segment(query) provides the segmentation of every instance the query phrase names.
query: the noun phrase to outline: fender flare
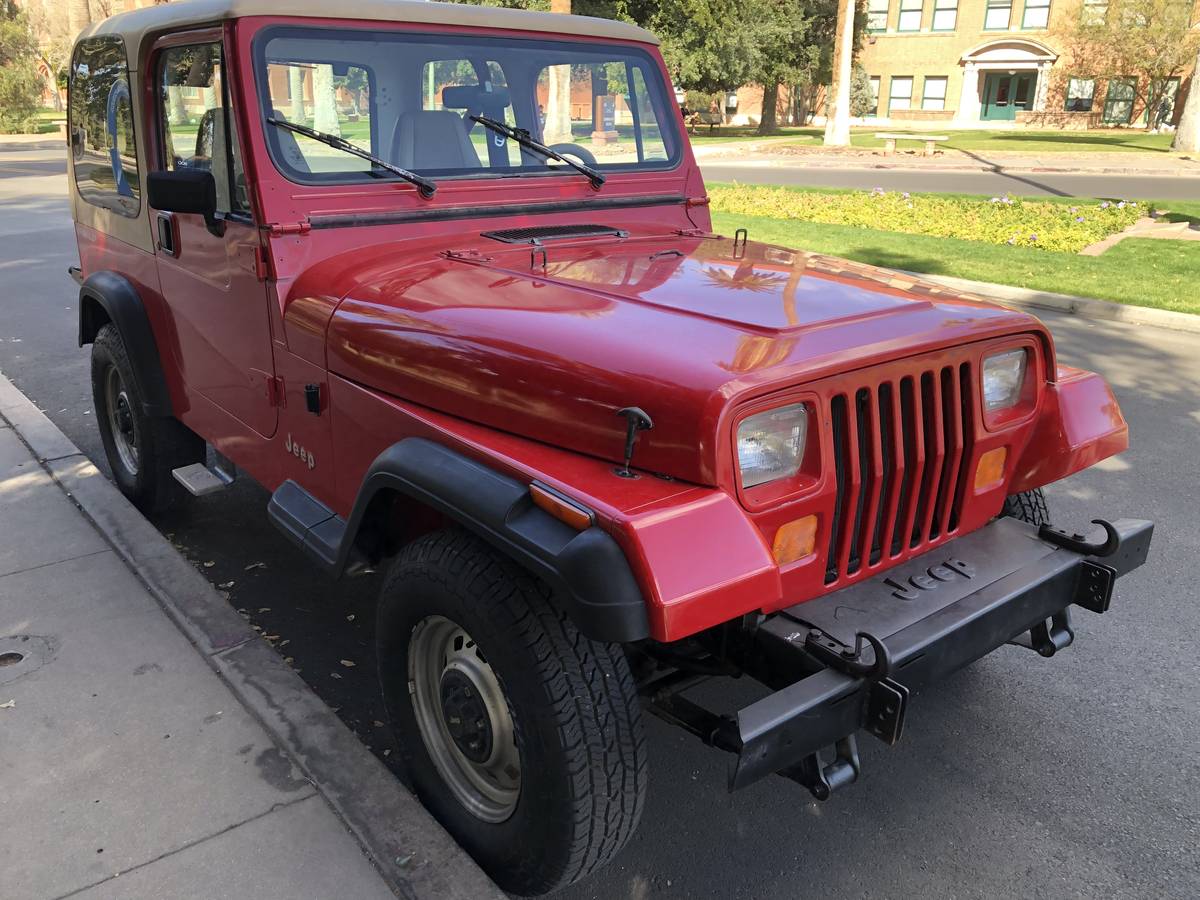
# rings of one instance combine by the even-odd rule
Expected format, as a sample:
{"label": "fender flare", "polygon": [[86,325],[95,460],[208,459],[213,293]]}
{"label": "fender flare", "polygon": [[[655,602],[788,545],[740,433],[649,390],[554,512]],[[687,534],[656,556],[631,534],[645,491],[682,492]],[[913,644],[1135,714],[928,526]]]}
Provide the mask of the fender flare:
{"label": "fender flare", "polygon": [[123,341],[142,395],[144,413],[154,417],[168,417],[173,415],[170,395],[153,331],[141,297],[128,279],[111,271],[99,271],[90,275],[81,285],[79,296],[79,347],[93,342],[104,320],[95,313],[97,306],[115,326]]}
{"label": "fender flare", "polygon": [[355,539],[370,503],[380,491],[392,490],[439,512],[480,537],[522,567],[548,582],[581,632],[596,640],[626,643],[650,637],[646,601],[621,548],[609,534],[596,525],[579,532],[534,505],[527,486],[447,447],[422,438],[407,438],[385,449],[372,463],[362,483],[348,522],[341,526],[338,517],[292,482],[286,482],[272,498],[270,516],[281,529],[335,574],[340,576],[354,552]]}

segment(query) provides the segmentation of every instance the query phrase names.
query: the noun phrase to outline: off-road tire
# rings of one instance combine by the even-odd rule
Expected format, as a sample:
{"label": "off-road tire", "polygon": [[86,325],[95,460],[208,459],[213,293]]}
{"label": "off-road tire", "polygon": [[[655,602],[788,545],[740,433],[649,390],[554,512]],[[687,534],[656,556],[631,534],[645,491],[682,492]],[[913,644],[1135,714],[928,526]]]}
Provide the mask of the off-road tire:
{"label": "off-road tire", "polygon": [[1047,502],[1042,489],[1038,488],[1007,496],[1001,515],[1011,517],[1038,526],[1051,523]]}
{"label": "off-road tire", "polygon": [[[378,665],[385,704],[413,786],[427,808],[505,891],[527,896],[552,892],[596,871],[623,847],[640,822],[647,780],[647,760],[638,695],[621,645],[587,639],[553,601],[551,589],[471,534],[455,529],[430,533],[409,544],[393,562],[383,584],[377,622]],[[509,818],[493,825],[474,816],[445,785],[420,733],[409,682],[409,651],[413,630],[430,616],[448,618],[472,636],[501,685],[511,718],[520,760],[520,791]]]}
{"label": "off-road tire", "polygon": [[[176,419],[169,417],[151,417],[144,412],[142,391],[129,360],[128,353],[116,325],[109,323],[100,328],[92,346],[91,367],[94,406],[101,437],[114,480],[121,492],[144,513],[161,512],[185,494],[171,474],[173,469],[205,461],[205,442]],[[106,389],[106,380],[114,368],[129,401],[128,410],[136,438],[138,458],[134,469],[122,459],[113,430]]]}

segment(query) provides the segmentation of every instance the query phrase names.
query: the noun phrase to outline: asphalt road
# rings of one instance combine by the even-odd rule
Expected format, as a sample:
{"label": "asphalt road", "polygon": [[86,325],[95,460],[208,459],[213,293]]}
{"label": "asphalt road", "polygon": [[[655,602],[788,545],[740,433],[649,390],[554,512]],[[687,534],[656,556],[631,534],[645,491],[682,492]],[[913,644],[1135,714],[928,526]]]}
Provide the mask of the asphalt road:
{"label": "asphalt road", "polygon": [[1103,175],[1068,175],[1051,173],[933,172],[897,169],[836,169],[805,166],[801,163],[782,165],[739,164],[713,161],[701,165],[705,178],[710,181],[854,188],[956,193],[1071,196],[1132,199],[1200,199],[1200,177]]}
{"label": "asphalt road", "polygon": [[[1099,370],[1111,380],[1134,433],[1131,451],[1049,489],[1053,511],[1063,524],[1082,523],[1098,515],[1151,517],[1158,523],[1151,563],[1120,583],[1114,609],[1102,618],[1080,611],[1076,646],[1050,660],[1007,646],[914,700],[903,742],[891,749],[863,738],[864,778],[820,805],[792,783],[772,778],[734,796],[724,792],[725,756],[648,717],[652,776],[645,816],[638,834],[615,865],[562,895],[571,898],[715,897],[1149,897],[1191,899],[1200,896],[1200,716],[1195,642],[1200,620],[1194,584],[1200,539],[1196,468],[1200,431],[1200,337],[1143,327],[1133,328],[1047,314],[1064,362]],[[388,762],[395,756],[377,703],[371,654],[374,577],[332,584],[275,532],[265,519],[266,491],[244,481],[155,522],[271,638],[320,695]],[[64,270],[76,260],[63,178],[37,154],[0,156],[0,368],[103,468],[91,401],[87,352],[76,347],[75,291]],[[736,703],[737,685],[712,689],[715,700]]]}

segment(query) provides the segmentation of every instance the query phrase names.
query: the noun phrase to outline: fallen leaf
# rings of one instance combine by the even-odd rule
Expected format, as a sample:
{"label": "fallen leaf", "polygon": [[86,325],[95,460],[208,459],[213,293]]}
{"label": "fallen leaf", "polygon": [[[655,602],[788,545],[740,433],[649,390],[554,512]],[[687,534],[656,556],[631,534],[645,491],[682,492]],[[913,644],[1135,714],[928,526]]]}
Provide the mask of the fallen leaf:
{"label": "fallen leaf", "polygon": [[351,614],[346,617],[347,622],[348,621],[352,621],[351,622],[355,620],[355,614]]}
{"label": "fallen leaf", "polygon": [[386,749],[382,752],[385,757],[390,756],[391,752],[392,752],[391,749]]}
{"label": "fallen leaf", "polygon": [[11,699],[4,703],[0,704],[0,709],[11,709],[16,707],[15,699]]}
{"label": "fallen leaf", "polygon": [[269,608],[263,607],[265,608],[259,608],[257,612],[261,614],[271,612],[271,609]]}
{"label": "fallen leaf", "polygon": [[228,581],[230,582],[223,583],[218,585],[219,588],[226,589],[232,588],[235,584],[235,581]]}
{"label": "fallen leaf", "polygon": [[281,649],[290,643],[290,639],[286,639],[286,640],[281,641],[278,646]]}
{"label": "fallen leaf", "polygon": [[341,659],[340,662],[341,665],[348,668],[355,667],[356,663],[350,660],[346,659]]}
{"label": "fallen leaf", "polygon": [[264,635],[265,639],[271,642],[279,641],[279,635],[266,634]]}
{"label": "fallen leaf", "polygon": [[202,564],[204,568],[210,568],[214,566],[215,566],[215,561],[207,561]]}
{"label": "fallen leaf", "polygon": [[335,672],[336,673],[330,673],[330,677],[340,680],[343,679],[341,675]]}
{"label": "fallen leaf", "polygon": [[376,727],[383,727],[384,723],[383,722],[378,720],[374,720],[372,724]]}
{"label": "fallen leaf", "polygon": [[255,562],[244,567],[244,571],[250,571],[256,569],[262,568],[266,568],[266,564],[262,562]]}

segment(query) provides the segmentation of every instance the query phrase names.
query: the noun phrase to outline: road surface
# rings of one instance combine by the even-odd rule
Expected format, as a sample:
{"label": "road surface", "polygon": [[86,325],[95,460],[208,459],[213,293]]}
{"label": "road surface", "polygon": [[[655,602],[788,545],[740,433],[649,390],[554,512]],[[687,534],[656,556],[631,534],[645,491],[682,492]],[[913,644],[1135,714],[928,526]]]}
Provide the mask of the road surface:
{"label": "road surface", "polygon": [[[863,779],[820,805],[790,781],[771,778],[733,796],[724,792],[725,756],[647,716],[652,779],[641,830],[615,864],[562,895],[570,900],[669,897],[1145,897],[1191,899],[1200,896],[1200,734],[1195,637],[1200,631],[1194,567],[1200,555],[1200,516],[1196,501],[1196,449],[1200,444],[1200,337],[1145,327],[1133,328],[1047,314],[1064,362],[1099,370],[1111,380],[1134,432],[1131,451],[1049,489],[1052,508],[1063,523],[1083,523],[1098,515],[1151,517],[1159,523],[1150,565],[1121,581],[1113,610],[1104,617],[1078,612],[1076,645],[1051,660],[1008,646],[915,699],[903,740],[891,750],[863,737]],[[276,644],[309,683],[389,765],[396,756],[377,698],[371,651],[376,576],[332,584],[267,523],[265,491],[242,478],[232,489],[197,501],[155,522]],[[106,468],[93,419],[87,351],[76,347],[75,289],[65,269],[77,260],[61,170],[29,153],[0,155],[0,366],[101,468]],[[717,702],[736,704],[741,684],[710,689]]]}

